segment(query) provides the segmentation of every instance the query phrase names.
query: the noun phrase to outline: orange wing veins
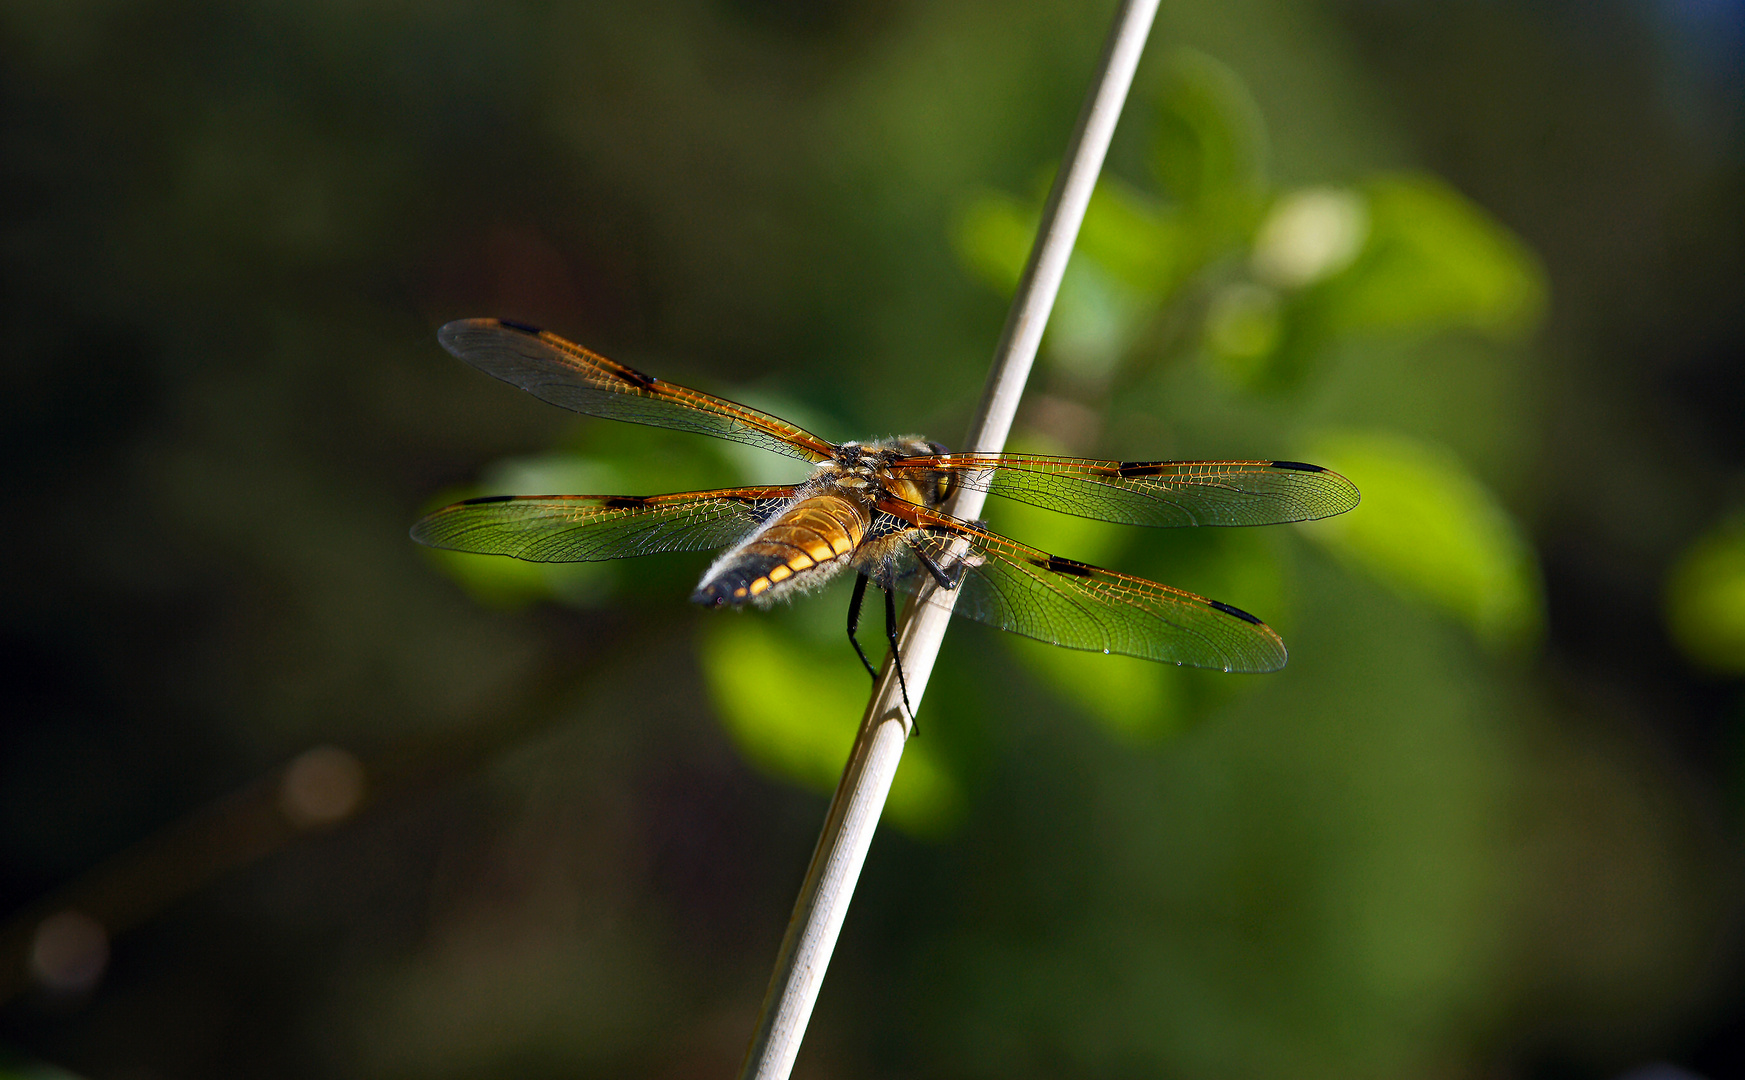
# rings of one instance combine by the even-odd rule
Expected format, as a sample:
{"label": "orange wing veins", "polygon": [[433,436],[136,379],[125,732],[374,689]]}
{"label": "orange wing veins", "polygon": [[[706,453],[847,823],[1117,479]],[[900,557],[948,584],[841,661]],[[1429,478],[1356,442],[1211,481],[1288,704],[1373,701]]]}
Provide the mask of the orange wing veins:
{"label": "orange wing veins", "polygon": [[438,338],[447,350],[476,368],[561,407],[592,416],[700,433],[753,445],[816,463],[832,456],[834,445],[791,423],[731,401],[659,379],[599,355],[556,334],[519,323],[489,318],[454,321],[441,328]]}

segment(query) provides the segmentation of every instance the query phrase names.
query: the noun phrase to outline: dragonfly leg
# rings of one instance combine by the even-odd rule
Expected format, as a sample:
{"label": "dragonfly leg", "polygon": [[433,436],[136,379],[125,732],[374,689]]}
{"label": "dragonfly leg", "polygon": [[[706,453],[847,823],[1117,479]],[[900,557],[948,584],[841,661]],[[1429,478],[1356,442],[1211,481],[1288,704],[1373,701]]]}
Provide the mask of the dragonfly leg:
{"label": "dragonfly leg", "polygon": [[892,663],[895,667],[904,704],[911,720],[911,734],[918,736],[919,730],[914,711],[908,697],[896,630],[896,614],[893,590],[883,590],[884,598],[886,635],[890,645]]}
{"label": "dragonfly leg", "polygon": [[847,622],[847,629],[850,642],[861,662],[875,682],[878,673],[863,650],[856,636],[868,580],[866,574],[860,573],[857,577],[852,593]]}
{"label": "dragonfly leg", "polygon": [[911,550],[920,564],[925,568],[940,587],[949,591],[957,588],[961,581],[964,565],[961,560],[954,563],[949,572],[944,569],[926,552],[919,547],[911,545]]}

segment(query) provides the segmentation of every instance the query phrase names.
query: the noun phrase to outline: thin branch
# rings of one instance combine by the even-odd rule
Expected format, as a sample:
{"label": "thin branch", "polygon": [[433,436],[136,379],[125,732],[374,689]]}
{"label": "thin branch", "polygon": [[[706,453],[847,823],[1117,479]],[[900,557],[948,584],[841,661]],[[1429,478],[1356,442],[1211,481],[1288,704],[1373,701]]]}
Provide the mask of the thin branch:
{"label": "thin branch", "polygon": [[[742,1080],[785,1080],[789,1076],[910,730],[893,664],[887,662],[877,683],[822,830],[786,932],[741,1075]],[[1151,27],[1159,0],[1122,0],[1090,93],[1085,102],[1042,215],[1040,228],[999,342],[984,395],[962,449],[995,453],[1003,448],[1073,246]],[[955,594],[947,592],[928,603],[932,583],[908,608],[899,635],[899,653],[911,703],[921,703],[943,638]],[[986,493],[961,486],[945,509],[960,518],[979,518]]]}

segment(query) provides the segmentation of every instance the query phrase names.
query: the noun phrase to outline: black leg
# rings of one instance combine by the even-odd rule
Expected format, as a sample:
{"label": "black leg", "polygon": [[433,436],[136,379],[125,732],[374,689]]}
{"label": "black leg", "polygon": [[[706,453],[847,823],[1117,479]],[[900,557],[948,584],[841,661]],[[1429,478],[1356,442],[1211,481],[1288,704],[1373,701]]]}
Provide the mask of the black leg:
{"label": "black leg", "polygon": [[952,570],[949,574],[941,568],[935,560],[918,546],[911,545],[910,549],[916,558],[940,587],[948,591],[955,590],[961,581],[964,565],[961,560],[953,564]]}
{"label": "black leg", "polygon": [[876,681],[877,672],[860,645],[856,636],[865,594],[868,584],[868,577],[862,573],[857,575],[857,579],[853,589],[848,615],[847,625],[848,635],[854,650],[871,677]]}
{"label": "black leg", "polygon": [[896,630],[896,615],[893,590],[885,589],[884,596],[886,634],[890,646],[892,663],[895,667],[904,704],[911,718],[911,734],[919,735],[918,725],[913,708],[907,696],[906,682],[901,661]]}

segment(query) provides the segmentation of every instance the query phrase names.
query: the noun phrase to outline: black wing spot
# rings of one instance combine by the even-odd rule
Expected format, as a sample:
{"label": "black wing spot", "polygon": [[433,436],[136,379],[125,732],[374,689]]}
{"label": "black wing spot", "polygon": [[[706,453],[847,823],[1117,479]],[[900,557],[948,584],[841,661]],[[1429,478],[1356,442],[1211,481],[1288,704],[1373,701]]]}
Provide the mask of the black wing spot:
{"label": "black wing spot", "polygon": [[1260,619],[1236,607],[1214,600],[1207,600],[1208,605],[1215,609],[1254,625],[1264,625]]}
{"label": "black wing spot", "polygon": [[1118,474],[1124,478],[1157,475],[1162,471],[1162,466],[1169,463],[1159,462],[1121,462],[1118,467]]}
{"label": "black wing spot", "polygon": [[1057,556],[1051,556],[1046,560],[1037,563],[1052,571],[1079,577],[1090,577],[1096,573],[1096,567]]}
{"label": "black wing spot", "polygon": [[1300,462],[1280,460],[1270,462],[1271,467],[1285,469],[1315,473],[1326,472],[1325,468],[1316,465]]}
{"label": "black wing spot", "polygon": [[623,365],[618,365],[618,372],[624,380],[644,389],[653,387],[659,380],[654,377]]}
{"label": "black wing spot", "polygon": [[497,319],[498,324],[507,328],[535,336],[539,336],[543,332],[540,328],[521,322],[504,319]]}
{"label": "black wing spot", "polygon": [[612,497],[606,497],[601,500],[601,506],[610,509],[619,509],[640,508],[648,505],[648,500],[643,497],[616,496]]}
{"label": "black wing spot", "polygon": [[476,497],[462,501],[462,505],[472,505],[498,503],[512,501],[517,497],[516,496],[508,495],[491,495],[493,496]]}

